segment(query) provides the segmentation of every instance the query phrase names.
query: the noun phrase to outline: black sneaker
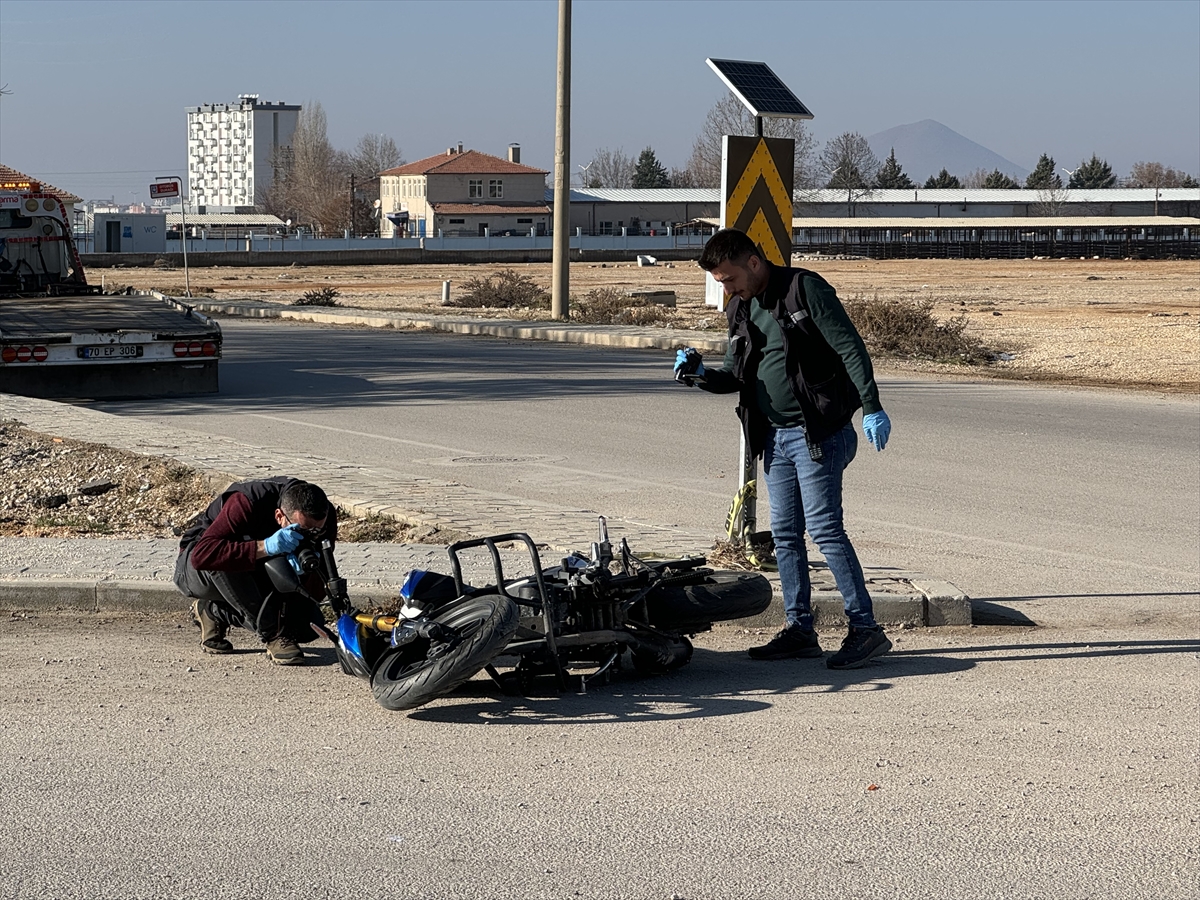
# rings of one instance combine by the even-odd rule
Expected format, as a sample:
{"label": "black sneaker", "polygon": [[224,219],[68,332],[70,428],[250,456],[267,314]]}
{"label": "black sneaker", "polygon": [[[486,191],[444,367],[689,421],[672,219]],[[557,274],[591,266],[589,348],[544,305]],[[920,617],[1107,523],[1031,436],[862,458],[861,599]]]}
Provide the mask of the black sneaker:
{"label": "black sneaker", "polygon": [[856,629],[852,627],[843,641],[841,649],[828,658],[827,667],[831,669],[849,669],[863,666],[871,659],[887,652],[893,646],[882,630]]}
{"label": "black sneaker", "polygon": [[824,656],[815,632],[802,630],[799,625],[792,624],[782,629],[768,644],[749,648],[748,653],[751,658],[761,660],[774,660],[794,658],[814,658]]}
{"label": "black sneaker", "polygon": [[215,654],[228,654],[233,652],[233,646],[227,638],[227,626],[216,621],[211,615],[206,601],[195,600],[191,607],[191,611],[194,623],[201,628],[201,647],[203,652]]}

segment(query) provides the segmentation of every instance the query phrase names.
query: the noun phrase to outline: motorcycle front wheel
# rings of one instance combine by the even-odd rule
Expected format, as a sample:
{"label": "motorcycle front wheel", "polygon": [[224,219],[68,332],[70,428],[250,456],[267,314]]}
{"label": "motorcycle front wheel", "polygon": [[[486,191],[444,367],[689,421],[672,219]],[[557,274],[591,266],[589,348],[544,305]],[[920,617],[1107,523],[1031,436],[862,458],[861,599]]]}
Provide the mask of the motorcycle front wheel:
{"label": "motorcycle front wheel", "polygon": [[511,601],[501,595],[480,595],[452,601],[432,616],[431,620],[455,630],[458,639],[448,646],[424,640],[385,651],[371,672],[372,695],[383,708],[396,711],[414,709],[450,692],[476,674],[506,646],[516,632],[519,622],[519,609]]}

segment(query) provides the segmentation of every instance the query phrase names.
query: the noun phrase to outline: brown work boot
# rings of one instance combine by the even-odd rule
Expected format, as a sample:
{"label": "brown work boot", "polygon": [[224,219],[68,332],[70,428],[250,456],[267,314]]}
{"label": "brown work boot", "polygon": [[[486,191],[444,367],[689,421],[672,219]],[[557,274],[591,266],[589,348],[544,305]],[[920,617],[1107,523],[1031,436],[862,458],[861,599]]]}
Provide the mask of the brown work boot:
{"label": "brown work boot", "polygon": [[267,642],[266,653],[269,659],[274,663],[280,665],[295,665],[303,663],[305,656],[301,648],[292,638],[285,636],[279,636]]}
{"label": "brown work boot", "polygon": [[227,626],[216,621],[210,614],[207,601],[203,601],[196,599],[191,606],[191,613],[194,621],[201,631],[201,647],[204,652],[214,654],[227,654],[232,653],[234,648],[227,638]]}

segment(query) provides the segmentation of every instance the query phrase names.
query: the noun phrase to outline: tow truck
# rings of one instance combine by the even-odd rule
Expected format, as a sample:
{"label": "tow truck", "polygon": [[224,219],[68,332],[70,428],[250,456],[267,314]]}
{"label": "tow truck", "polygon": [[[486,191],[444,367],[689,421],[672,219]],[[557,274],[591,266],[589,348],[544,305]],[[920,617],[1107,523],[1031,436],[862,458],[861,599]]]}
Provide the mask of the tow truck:
{"label": "tow truck", "polygon": [[183,300],[154,291],[107,294],[87,281],[64,204],[35,181],[0,182],[0,392],[50,399],[106,400],[216,393],[223,335],[218,323]]}

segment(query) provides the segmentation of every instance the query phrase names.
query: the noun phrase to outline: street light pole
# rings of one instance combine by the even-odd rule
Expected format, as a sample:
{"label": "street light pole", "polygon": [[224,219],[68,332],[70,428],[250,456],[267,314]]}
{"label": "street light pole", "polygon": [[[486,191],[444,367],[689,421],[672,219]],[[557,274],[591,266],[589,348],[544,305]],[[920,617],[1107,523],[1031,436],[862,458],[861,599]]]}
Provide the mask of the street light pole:
{"label": "street light pole", "polygon": [[569,239],[570,218],[569,157],[570,135],[570,44],[571,0],[559,0],[556,129],[553,235],[552,318],[559,321],[569,318]]}
{"label": "street light pole", "polygon": [[178,194],[180,199],[181,217],[181,229],[180,233],[185,281],[185,296],[191,298],[189,272],[187,258],[186,204],[184,194],[183,179],[178,176],[161,176],[155,178],[155,182],[168,181],[178,182]]}
{"label": "street light pole", "polygon": [[185,281],[185,296],[191,298],[189,272],[187,257],[186,205],[186,199],[184,194],[184,190],[181,177],[180,180],[181,232],[181,240]]}

